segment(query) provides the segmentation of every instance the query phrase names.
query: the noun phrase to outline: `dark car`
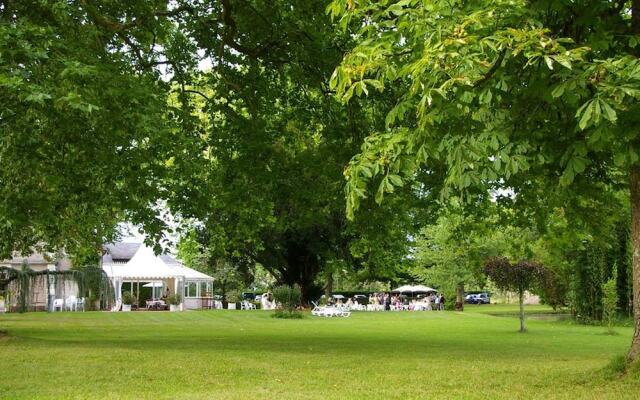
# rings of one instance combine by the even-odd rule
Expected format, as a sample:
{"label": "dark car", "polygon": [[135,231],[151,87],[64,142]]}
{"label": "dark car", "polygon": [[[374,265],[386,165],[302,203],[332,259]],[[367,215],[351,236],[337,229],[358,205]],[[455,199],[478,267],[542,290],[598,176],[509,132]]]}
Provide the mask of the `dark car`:
{"label": "dark car", "polygon": [[469,304],[475,304],[475,294],[467,294],[464,298],[464,303]]}
{"label": "dark car", "polygon": [[242,294],[242,298],[245,300],[249,300],[251,301],[255,300],[256,296],[256,294],[252,292],[243,292]]}

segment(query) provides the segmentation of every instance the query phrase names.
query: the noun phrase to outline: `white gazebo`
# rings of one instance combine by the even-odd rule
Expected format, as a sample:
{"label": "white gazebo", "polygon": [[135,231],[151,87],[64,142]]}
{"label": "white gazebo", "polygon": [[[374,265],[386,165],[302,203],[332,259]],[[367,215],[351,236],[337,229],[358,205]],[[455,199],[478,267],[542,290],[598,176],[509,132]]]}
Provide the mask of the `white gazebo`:
{"label": "white gazebo", "polygon": [[156,297],[156,288],[162,288],[158,293],[163,293],[167,290],[172,294],[179,294],[181,299],[180,309],[203,308],[212,296],[213,278],[207,275],[186,267],[169,255],[156,255],[152,249],[141,244],[134,244],[124,243],[107,246],[107,253],[103,259],[102,267],[112,283],[115,292],[116,308],[121,304],[121,294],[123,289],[130,285],[131,292],[140,293],[139,287],[152,286],[152,297]]}

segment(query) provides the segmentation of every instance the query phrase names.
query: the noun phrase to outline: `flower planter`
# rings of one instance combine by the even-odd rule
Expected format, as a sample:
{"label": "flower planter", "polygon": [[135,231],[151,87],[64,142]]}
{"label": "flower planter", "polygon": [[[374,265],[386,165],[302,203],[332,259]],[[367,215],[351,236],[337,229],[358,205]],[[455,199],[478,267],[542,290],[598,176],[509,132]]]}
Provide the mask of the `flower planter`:
{"label": "flower planter", "polygon": [[6,308],[5,301],[4,299],[0,299],[0,313],[2,313],[6,312]]}
{"label": "flower planter", "polygon": [[170,312],[175,312],[180,311],[179,306],[180,305],[176,305],[172,304],[169,306]]}
{"label": "flower planter", "polygon": [[236,303],[228,303],[228,309],[230,310],[234,310],[238,309],[236,307]]}
{"label": "flower planter", "polygon": [[122,311],[125,312],[130,312],[131,310],[131,305],[123,304],[122,307]]}

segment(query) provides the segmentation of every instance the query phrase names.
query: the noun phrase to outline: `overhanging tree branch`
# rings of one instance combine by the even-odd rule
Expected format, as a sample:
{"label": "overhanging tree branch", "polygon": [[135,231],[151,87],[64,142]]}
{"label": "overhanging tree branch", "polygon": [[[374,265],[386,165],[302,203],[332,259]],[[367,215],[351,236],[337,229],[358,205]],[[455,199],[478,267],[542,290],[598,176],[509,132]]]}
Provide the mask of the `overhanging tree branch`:
{"label": "overhanging tree branch", "polygon": [[278,43],[274,40],[270,40],[265,43],[252,48],[242,45],[235,40],[237,33],[237,25],[232,15],[232,7],[229,0],[221,0],[222,8],[221,21],[226,27],[222,42],[233,49],[243,54],[254,57],[259,57],[265,54],[269,49]]}
{"label": "overhanging tree branch", "polygon": [[506,49],[502,49],[499,53],[498,56],[494,62],[491,67],[484,76],[473,85],[475,87],[479,87],[492,78],[492,77],[497,71],[500,67],[505,57],[506,53]]}

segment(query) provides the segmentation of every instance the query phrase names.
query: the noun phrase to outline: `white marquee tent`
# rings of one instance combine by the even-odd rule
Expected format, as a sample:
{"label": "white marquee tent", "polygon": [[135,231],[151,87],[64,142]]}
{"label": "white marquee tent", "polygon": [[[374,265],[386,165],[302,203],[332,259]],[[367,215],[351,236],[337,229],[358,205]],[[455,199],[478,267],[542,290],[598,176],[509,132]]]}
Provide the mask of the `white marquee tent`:
{"label": "white marquee tent", "polygon": [[154,287],[168,288],[170,292],[180,294],[182,300],[181,309],[188,308],[197,308],[197,301],[191,299],[208,297],[211,293],[213,278],[207,275],[184,266],[176,260],[170,257],[157,256],[150,247],[140,245],[134,255],[127,261],[116,261],[111,258],[103,258],[103,269],[113,284],[116,295],[116,308],[121,304],[121,296],[123,284],[130,284],[132,292],[135,284],[145,286],[150,283]]}

